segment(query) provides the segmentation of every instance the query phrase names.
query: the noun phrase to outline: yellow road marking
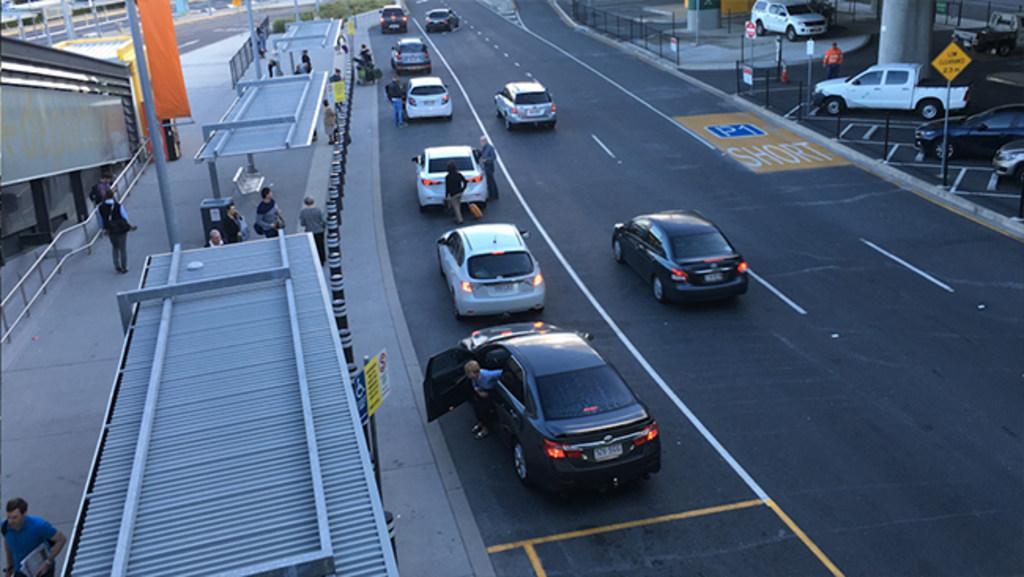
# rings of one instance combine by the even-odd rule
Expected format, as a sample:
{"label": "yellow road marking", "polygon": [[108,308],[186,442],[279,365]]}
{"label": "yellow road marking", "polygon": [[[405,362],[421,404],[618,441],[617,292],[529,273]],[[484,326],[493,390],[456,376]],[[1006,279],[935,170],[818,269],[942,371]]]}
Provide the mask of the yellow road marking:
{"label": "yellow road marking", "polygon": [[771,498],[764,502],[787,526],[819,560],[831,573],[835,577],[844,577],[844,575],[821,550],[789,517]]}
{"label": "yellow road marking", "polygon": [[583,537],[680,520],[758,506],[765,505],[765,502],[759,499],[754,499],[735,503],[664,515],[643,519],[613,524],[592,528],[567,532],[488,547],[487,552],[492,554],[522,547],[528,548],[527,555],[535,545]]}
{"label": "yellow road marking", "polygon": [[674,117],[676,121],[698,134],[722,152],[753,172],[762,173],[840,166],[849,164],[845,159],[818,145],[808,141],[787,130],[747,112]]}
{"label": "yellow road marking", "polygon": [[530,561],[532,567],[535,573],[536,577],[547,577],[545,570],[544,570],[536,551],[532,544],[524,545],[524,549]]}

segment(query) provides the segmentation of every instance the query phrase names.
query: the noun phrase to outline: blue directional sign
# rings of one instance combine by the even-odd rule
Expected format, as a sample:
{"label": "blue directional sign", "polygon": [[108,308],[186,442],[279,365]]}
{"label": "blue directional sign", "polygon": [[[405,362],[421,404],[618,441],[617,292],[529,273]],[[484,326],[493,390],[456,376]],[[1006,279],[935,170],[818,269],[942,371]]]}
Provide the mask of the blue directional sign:
{"label": "blue directional sign", "polygon": [[754,124],[744,123],[739,124],[733,124],[711,125],[705,126],[706,130],[716,137],[722,139],[742,138],[751,137],[765,136],[766,133]]}
{"label": "blue directional sign", "polygon": [[366,385],[366,377],[364,372],[360,371],[352,380],[352,385],[356,400],[361,421],[364,426],[368,423],[368,407]]}

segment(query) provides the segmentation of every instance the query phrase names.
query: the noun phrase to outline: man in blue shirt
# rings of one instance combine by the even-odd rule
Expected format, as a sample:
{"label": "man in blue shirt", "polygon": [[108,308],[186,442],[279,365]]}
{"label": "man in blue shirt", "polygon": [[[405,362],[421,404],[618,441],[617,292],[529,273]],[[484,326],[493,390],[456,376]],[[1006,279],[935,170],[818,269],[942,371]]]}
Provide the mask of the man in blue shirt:
{"label": "man in blue shirt", "polygon": [[464,371],[466,376],[470,381],[474,389],[474,393],[471,402],[478,421],[471,431],[476,439],[482,439],[488,435],[489,431],[486,425],[486,421],[490,420],[493,412],[493,401],[492,394],[496,394],[494,390],[497,382],[502,374],[502,370],[494,370],[482,369],[477,361],[470,360],[464,366]]}
{"label": "man in blue shirt", "polygon": [[[18,571],[23,560],[42,543],[49,543],[50,547],[48,558],[39,568],[35,576],[29,575],[24,577],[53,577],[55,570],[55,559],[67,542],[65,536],[44,519],[26,514],[28,505],[24,499],[14,498],[6,503],[6,520],[2,525],[6,556],[4,577],[11,577]],[[19,577],[24,573],[18,573]]]}

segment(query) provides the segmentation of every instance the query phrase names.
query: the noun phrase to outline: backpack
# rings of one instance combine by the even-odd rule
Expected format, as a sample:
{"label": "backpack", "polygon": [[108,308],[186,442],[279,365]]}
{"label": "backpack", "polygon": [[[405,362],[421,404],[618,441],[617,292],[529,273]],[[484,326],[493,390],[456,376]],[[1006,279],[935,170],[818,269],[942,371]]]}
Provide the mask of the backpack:
{"label": "backpack", "polygon": [[99,182],[93,186],[89,193],[89,197],[92,202],[97,205],[102,204],[105,198],[106,192],[110,190],[110,185],[105,182]]}
{"label": "backpack", "polygon": [[119,203],[115,201],[112,205],[100,204],[100,212],[106,224],[106,229],[112,234],[122,234],[126,233],[131,229],[131,225],[122,217]]}

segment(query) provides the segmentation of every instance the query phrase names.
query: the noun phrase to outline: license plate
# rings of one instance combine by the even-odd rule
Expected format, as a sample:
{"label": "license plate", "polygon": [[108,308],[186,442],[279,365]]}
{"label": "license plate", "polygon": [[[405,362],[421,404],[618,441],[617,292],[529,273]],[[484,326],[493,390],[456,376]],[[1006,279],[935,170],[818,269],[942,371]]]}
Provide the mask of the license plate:
{"label": "license plate", "polygon": [[437,100],[426,100],[422,102],[424,106],[433,106],[437,105]]}
{"label": "license plate", "polygon": [[704,282],[721,282],[724,278],[724,274],[719,272],[715,273],[712,273],[704,275]]}
{"label": "license plate", "polygon": [[616,458],[622,455],[623,449],[621,444],[616,444],[604,447],[598,447],[594,449],[594,457],[595,461],[603,461]]}
{"label": "license plate", "polygon": [[511,284],[503,284],[499,285],[492,285],[492,292],[495,294],[509,294],[515,291],[515,286]]}
{"label": "license plate", "polygon": [[544,109],[529,109],[531,110],[527,110],[527,116],[533,117],[536,116],[540,116],[544,113]]}

